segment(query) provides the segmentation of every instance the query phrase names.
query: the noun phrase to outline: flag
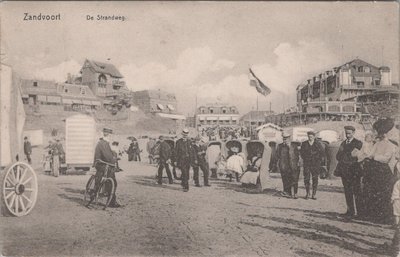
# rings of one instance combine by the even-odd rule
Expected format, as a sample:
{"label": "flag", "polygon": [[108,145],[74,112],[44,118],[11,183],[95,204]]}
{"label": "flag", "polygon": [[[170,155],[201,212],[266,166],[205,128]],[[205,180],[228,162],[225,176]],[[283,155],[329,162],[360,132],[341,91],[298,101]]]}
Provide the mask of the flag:
{"label": "flag", "polygon": [[258,92],[263,95],[266,96],[271,93],[271,91],[269,87],[268,87],[261,81],[257,78],[251,69],[249,69],[250,75],[250,86],[251,86],[255,87]]}

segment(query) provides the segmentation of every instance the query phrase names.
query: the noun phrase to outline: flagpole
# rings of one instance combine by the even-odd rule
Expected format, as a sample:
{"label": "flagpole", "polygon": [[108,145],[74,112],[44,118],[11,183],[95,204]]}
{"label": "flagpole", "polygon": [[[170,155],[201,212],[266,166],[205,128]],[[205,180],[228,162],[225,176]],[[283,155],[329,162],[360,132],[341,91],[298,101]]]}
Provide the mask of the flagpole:
{"label": "flagpole", "polygon": [[256,96],[257,96],[256,101],[257,104],[256,107],[257,112],[259,109],[258,97],[258,93]]}

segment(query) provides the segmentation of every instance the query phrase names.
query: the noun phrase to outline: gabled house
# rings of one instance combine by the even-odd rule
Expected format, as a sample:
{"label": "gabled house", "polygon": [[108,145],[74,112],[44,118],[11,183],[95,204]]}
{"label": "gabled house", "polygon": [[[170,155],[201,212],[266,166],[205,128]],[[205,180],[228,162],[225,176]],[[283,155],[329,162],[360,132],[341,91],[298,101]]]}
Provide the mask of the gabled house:
{"label": "gabled house", "polygon": [[82,84],[88,86],[96,96],[106,98],[110,98],[114,99],[120,94],[121,88],[126,89],[125,81],[122,81],[123,77],[122,75],[114,65],[110,63],[105,63],[86,59],[80,71],[81,74]]}

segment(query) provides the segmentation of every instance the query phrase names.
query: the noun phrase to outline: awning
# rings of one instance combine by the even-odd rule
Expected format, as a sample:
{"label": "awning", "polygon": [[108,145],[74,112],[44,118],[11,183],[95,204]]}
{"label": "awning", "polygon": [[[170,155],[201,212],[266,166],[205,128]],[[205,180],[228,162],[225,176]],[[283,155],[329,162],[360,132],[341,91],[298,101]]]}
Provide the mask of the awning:
{"label": "awning", "polygon": [[91,104],[95,106],[101,106],[101,103],[98,101],[91,101]]}
{"label": "awning", "polygon": [[58,96],[47,96],[47,102],[52,103],[61,103],[61,98]]}
{"label": "awning", "polygon": [[82,100],[74,99],[71,101],[75,104],[82,104]]}
{"label": "awning", "polygon": [[22,98],[29,98],[29,95],[27,94],[22,94]]}
{"label": "awning", "polygon": [[164,110],[164,106],[161,104],[157,104],[157,106],[160,110]]}
{"label": "awning", "polygon": [[169,118],[175,120],[184,120],[187,118],[183,115],[174,114],[158,113],[159,116],[165,118]]}
{"label": "awning", "polygon": [[175,110],[174,106],[170,105],[172,104],[167,104],[167,108],[173,111],[174,110]]}
{"label": "awning", "polygon": [[110,100],[103,100],[103,104],[110,104],[113,102]]}
{"label": "awning", "polygon": [[92,102],[88,100],[82,100],[83,104],[88,105],[92,105]]}
{"label": "awning", "polygon": [[231,120],[230,117],[223,116],[218,118],[220,119],[218,120],[225,120],[223,121]]}
{"label": "awning", "polygon": [[217,120],[217,117],[207,117],[207,120]]}
{"label": "awning", "polygon": [[38,102],[39,101],[47,102],[46,96],[42,95],[38,95],[37,98]]}
{"label": "awning", "polygon": [[199,120],[205,120],[205,117],[203,116],[199,116]]}
{"label": "awning", "polygon": [[238,120],[238,117],[232,117],[232,120],[236,120],[234,121]]}
{"label": "awning", "polygon": [[67,99],[63,98],[62,100],[63,104],[73,104],[73,103],[72,99]]}

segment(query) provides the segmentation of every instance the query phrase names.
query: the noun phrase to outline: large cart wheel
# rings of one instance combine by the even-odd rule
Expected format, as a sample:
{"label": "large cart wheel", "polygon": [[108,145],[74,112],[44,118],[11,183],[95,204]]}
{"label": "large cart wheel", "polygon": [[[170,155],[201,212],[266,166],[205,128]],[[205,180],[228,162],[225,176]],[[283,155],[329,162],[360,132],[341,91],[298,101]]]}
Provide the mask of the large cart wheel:
{"label": "large cart wheel", "polygon": [[32,167],[26,163],[20,162],[12,164],[9,168],[4,171],[4,177],[3,181],[0,181],[2,186],[2,197],[1,202],[6,206],[5,210],[11,214],[18,217],[26,215],[34,208],[37,198],[38,188],[38,184],[37,177]]}
{"label": "large cart wheel", "polygon": [[104,210],[105,209],[109,206],[109,205],[115,193],[115,189],[114,182],[111,178],[106,178],[101,182],[100,187],[97,194],[96,200],[98,205],[102,206]]}

